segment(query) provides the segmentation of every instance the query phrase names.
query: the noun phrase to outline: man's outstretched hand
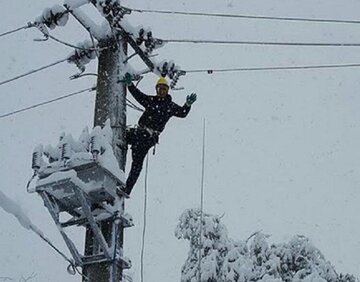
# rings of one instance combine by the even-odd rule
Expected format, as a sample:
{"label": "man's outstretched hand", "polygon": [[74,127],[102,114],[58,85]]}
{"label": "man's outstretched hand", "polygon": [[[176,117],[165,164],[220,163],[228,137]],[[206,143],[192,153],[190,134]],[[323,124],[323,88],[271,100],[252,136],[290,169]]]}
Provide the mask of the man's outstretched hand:
{"label": "man's outstretched hand", "polygon": [[196,93],[191,93],[191,94],[187,96],[186,100],[186,104],[189,106],[190,106],[197,100],[197,96]]}
{"label": "man's outstretched hand", "polygon": [[124,75],[123,80],[123,82],[128,86],[132,84],[132,75],[128,72]]}

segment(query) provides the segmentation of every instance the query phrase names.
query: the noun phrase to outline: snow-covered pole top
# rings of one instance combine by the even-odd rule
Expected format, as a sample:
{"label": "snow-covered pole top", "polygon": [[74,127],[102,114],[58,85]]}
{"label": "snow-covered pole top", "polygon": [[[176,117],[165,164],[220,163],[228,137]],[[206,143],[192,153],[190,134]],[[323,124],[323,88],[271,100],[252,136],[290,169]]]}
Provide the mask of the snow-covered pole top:
{"label": "snow-covered pole top", "polygon": [[121,36],[134,50],[136,54],[140,56],[151,72],[154,72],[156,75],[165,77],[168,76],[171,81],[170,85],[171,89],[175,89],[177,83],[180,77],[181,76],[187,74],[183,70],[172,61],[157,63],[153,61],[150,57],[152,55],[153,51],[164,46],[164,41],[154,37],[152,31],[148,28],[146,29],[142,27],[134,27],[123,18],[127,15],[131,14],[131,10],[121,6],[119,0],[90,0],[91,2],[108,21],[112,29],[118,32]]}

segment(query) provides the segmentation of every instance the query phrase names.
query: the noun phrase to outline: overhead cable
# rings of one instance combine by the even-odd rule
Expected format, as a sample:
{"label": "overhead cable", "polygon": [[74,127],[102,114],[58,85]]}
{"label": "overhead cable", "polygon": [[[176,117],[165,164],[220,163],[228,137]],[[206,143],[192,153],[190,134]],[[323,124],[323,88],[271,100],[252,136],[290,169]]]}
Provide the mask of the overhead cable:
{"label": "overhead cable", "polygon": [[60,100],[74,96],[85,92],[90,92],[96,90],[96,86],[79,91],[69,94],[50,100],[39,103],[28,107],[24,108],[11,112],[1,115],[0,114],[0,119],[3,118],[11,116],[17,114],[21,112],[24,112],[41,106],[55,102]]}
{"label": "overhead cable", "polygon": [[313,69],[320,69],[341,68],[345,68],[360,67],[360,63],[355,63],[353,64],[344,64],[322,65],[314,65],[292,66],[284,66],[262,67],[245,67],[235,68],[213,69],[195,69],[183,70],[187,73],[206,73],[211,74],[217,72],[237,72],[256,71],[289,70]]}
{"label": "overhead cable", "polygon": [[253,41],[248,41],[226,40],[208,40],[186,39],[160,39],[166,43],[183,43],[206,44],[221,44],[244,45],[263,45],[286,46],[295,46],[326,47],[360,47],[360,43],[315,43],[307,42],[309,43],[299,42],[287,42]]}
{"label": "overhead cable", "polygon": [[293,21],[311,22],[330,23],[336,23],[355,24],[359,24],[360,21],[356,20],[352,20],[330,19],[317,19],[311,18],[289,17],[263,16],[250,15],[232,14],[214,13],[192,12],[176,11],[162,10],[140,9],[131,9],[132,11],[142,13],[149,13],[168,14],[175,15],[198,16],[214,17],[235,18],[251,19],[266,20],[270,20]]}
{"label": "overhead cable", "polygon": [[73,44],[66,42],[55,37],[49,34],[48,36],[47,34],[47,37],[57,42],[69,47],[80,50],[95,50],[97,53],[98,49],[96,47],[90,48],[86,48],[77,46]]}
{"label": "overhead cable", "polygon": [[35,73],[41,71],[59,64],[64,62],[68,60],[68,58],[66,58],[61,60],[60,60],[45,66],[41,67],[37,69],[32,70],[28,72],[17,76],[10,79],[8,79],[4,81],[0,82],[0,86],[16,80],[24,77]]}
{"label": "overhead cable", "polygon": [[[225,72],[230,72],[263,71],[270,71],[293,70],[320,69],[345,68],[349,68],[360,67],[360,63],[355,63],[353,64],[345,64],[323,65],[314,65],[292,66],[285,66],[263,67],[250,67],[234,68],[212,69],[190,69],[184,71],[187,73],[205,73],[209,74]],[[69,97],[74,96],[87,91],[92,91],[96,89],[96,87],[90,88],[73,93],[57,98],[37,104],[12,112],[6,114],[0,115],[0,118],[3,118],[38,107],[44,105],[52,103]],[[128,101],[127,105],[132,108],[139,111],[143,111],[142,109],[136,106],[129,100]]]}
{"label": "overhead cable", "polygon": [[[44,40],[48,40],[46,39],[49,38],[57,42],[72,48],[79,49],[85,49],[80,47],[79,47],[72,44],[68,43],[53,36],[49,34],[44,34],[45,38]],[[33,23],[29,22],[27,25],[13,30],[5,32],[5,33],[0,34],[0,37],[5,36],[9,34],[17,32],[21,30],[29,28],[35,27],[37,26]],[[34,40],[37,41],[39,40]]]}
{"label": "overhead cable", "polygon": [[1,37],[17,32],[22,30],[25,29],[32,27],[32,26],[28,24],[28,25],[17,28],[6,32],[0,34],[0,38]]}

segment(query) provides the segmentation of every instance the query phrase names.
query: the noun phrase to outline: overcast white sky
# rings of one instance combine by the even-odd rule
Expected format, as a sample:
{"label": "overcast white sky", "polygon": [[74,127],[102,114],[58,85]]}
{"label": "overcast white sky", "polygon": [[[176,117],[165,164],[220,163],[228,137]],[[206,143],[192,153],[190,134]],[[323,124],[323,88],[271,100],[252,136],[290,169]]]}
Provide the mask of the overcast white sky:
{"label": "overcast white sky", "polygon": [[[200,190],[202,118],[207,120],[205,200],[205,211],[217,214],[225,213],[224,220],[233,239],[242,240],[255,231],[261,230],[272,235],[271,242],[282,242],[297,234],[307,235],[340,272],[347,272],[360,276],[360,243],[359,210],[360,154],[358,148],[360,135],[359,94],[359,68],[346,69],[234,73],[208,75],[204,74],[188,75],[178,83],[186,89],[173,94],[173,99],[181,105],[189,92],[198,92],[198,99],[187,119],[171,120],[162,136],[155,156],[150,156],[148,218],[145,263],[146,281],[179,281],[181,267],[187,255],[188,244],[173,237],[178,218],[184,209],[199,206]],[[31,152],[37,143],[56,144],[60,132],[65,131],[77,137],[85,125],[92,126],[94,99],[93,94],[84,94],[31,111],[0,120],[0,189],[19,203],[31,218],[55,244],[66,249],[39,196],[26,193],[25,185],[31,174]],[[339,42],[360,43],[360,30],[358,25],[325,24],[225,19],[139,14],[129,16],[131,24],[151,27],[154,35],[163,38],[179,38],[316,42]],[[342,48],[227,46],[169,44],[159,50],[159,59],[172,59],[185,69],[350,63],[360,63],[359,48]],[[360,2],[353,0],[286,0],[236,1],[227,0],[167,1],[123,1],[128,7],[281,16],[345,19],[357,19]],[[35,235],[22,228],[13,217],[0,210],[0,276],[8,276],[17,280],[34,272],[38,275],[34,281],[80,281],[79,277],[69,276],[66,271],[67,264]],[[89,87],[96,83],[92,77],[70,82],[67,77],[77,72],[75,67],[65,63],[48,70],[0,87],[0,115],[13,110]],[[0,38],[0,81],[66,57],[72,50],[52,42],[34,42],[40,35],[35,29]],[[63,2],[54,0],[13,0],[2,3],[0,33],[25,24],[41,14],[43,9]],[[138,281],[141,239],[144,184],[142,175],[127,205],[127,211],[133,215],[136,226],[127,231],[125,241],[126,253],[133,261],[134,281]],[[86,34],[72,18],[67,26],[54,31],[54,35],[74,43],[87,39]],[[141,90],[153,94],[156,76],[149,74],[140,85]],[[138,114],[129,110],[128,124],[137,122]],[[73,230],[74,239],[82,246],[82,235]],[[96,63],[92,63],[87,70],[96,72]],[[95,15],[93,7],[89,6],[85,11]],[[133,67],[143,67],[136,60]]]}

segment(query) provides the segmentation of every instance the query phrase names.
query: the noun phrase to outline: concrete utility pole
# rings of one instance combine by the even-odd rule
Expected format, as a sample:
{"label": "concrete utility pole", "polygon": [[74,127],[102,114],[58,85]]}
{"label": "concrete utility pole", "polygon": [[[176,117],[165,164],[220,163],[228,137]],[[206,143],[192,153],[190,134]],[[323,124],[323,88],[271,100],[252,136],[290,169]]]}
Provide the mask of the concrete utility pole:
{"label": "concrete utility pole", "polygon": [[[125,171],[126,155],[126,147],[119,148],[115,143],[125,144],[124,136],[126,128],[126,86],[120,81],[119,72],[124,67],[124,63],[127,53],[127,44],[123,39],[113,38],[110,40],[99,41],[100,46],[112,46],[112,48],[106,48],[101,51],[99,56],[97,90],[96,97],[94,121],[94,126],[103,126],[108,118],[113,132],[113,139],[112,146],[116,157],[119,163],[120,169]],[[122,281],[123,264],[121,260],[115,260],[111,262],[103,262],[84,266],[83,273],[87,277],[89,282],[113,282]],[[101,227],[104,236],[109,245],[110,249],[115,248],[111,244],[116,241],[116,253],[123,257],[123,227],[121,221],[113,218],[106,221],[102,222]],[[85,251],[85,255],[92,255],[96,253],[99,248],[90,228],[87,228],[86,232]],[[124,212],[124,197],[120,197],[121,202],[120,213]]]}
{"label": "concrete utility pole", "polygon": [[[131,268],[131,262],[123,255],[123,246],[124,228],[133,226],[131,216],[125,213],[125,205],[124,200],[126,196],[118,185],[124,185],[125,180],[116,175],[95,161],[99,152],[101,155],[101,136],[94,133],[90,141],[90,149],[94,159],[87,159],[81,164],[67,162],[72,155],[71,142],[67,139],[62,140],[61,147],[61,159],[63,163],[59,171],[71,170],[71,174],[65,174],[62,178],[50,179],[36,186],[36,192],[43,198],[44,203],[58,228],[60,233],[73,257],[70,267],[83,266],[83,282],[118,282],[123,281],[123,269]],[[68,1],[60,11],[58,7],[45,11],[36,25],[46,38],[50,36],[45,25],[54,26],[67,21],[67,14],[70,13],[89,33],[92,40],[92,47],[85,43],[83,47],[77,48],[67,60],[77,66],[83,72],[87,63],[97,55],[98,59],[98,76],[94,120],[94,126],[104,127],[109,119],[113,135],[112,140],[112,148],[120,169],[125,172],[127,147],[125,139],[126,125],[126,88],[122,80],[126,62],[133,56],[127,57],[127,43],[131,46],[150,71],[161,72],[162,77],[169,76],[172,81],[170,87],[174,88],[180,76],[186,74],[173,63],[166,62],[159,66],[154,64],[149,57],[152,52],[163,45],[163,41],[153,37],[152,32],[141,29],[137,32],[125,30],[121,22],[125,15],[131,14],[131,10],[121,6],[119,0],[89,0],[87,1]],[[84,256],[78,250],[73,242],[65,232],[65,228],[73,226],[86,226]],[[90,3],[94,5],[109,23],[109,29],[105,30],[97,25],[81,11],[80,6]],[[41,178],[46,178],[55,171],[40,172],[42,153],[42,149],[33,153],[33,167],[36,174]],[[63,221],[60,217],[61,212],[66,212],[72,216],[69,220]],[[93,181],[100,184],[88,191],[86,184],[92,185]],[[56,156],[53,161],[49,153],[49,164],[58,158]],[[101,217],[105,212],[111,217]],[[141,76],[137,73],[133,78]],[[94,38],[98,41],[97,47]]]}

